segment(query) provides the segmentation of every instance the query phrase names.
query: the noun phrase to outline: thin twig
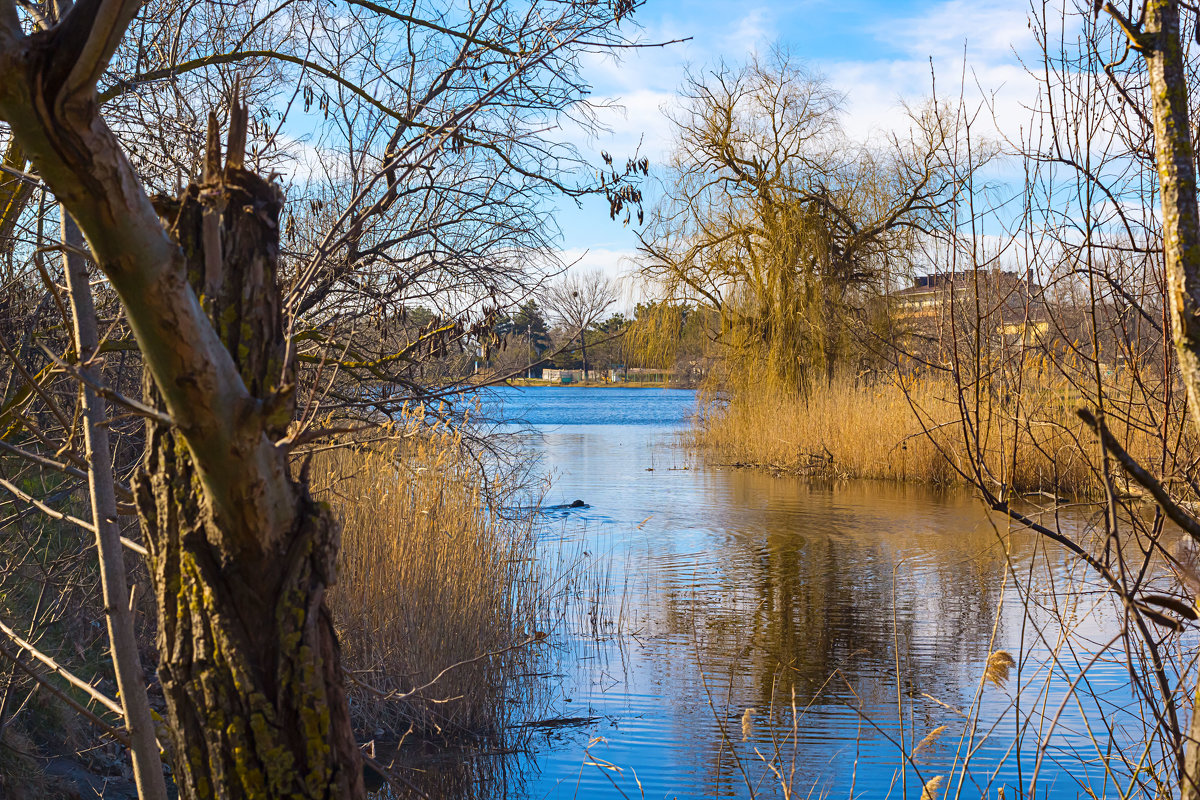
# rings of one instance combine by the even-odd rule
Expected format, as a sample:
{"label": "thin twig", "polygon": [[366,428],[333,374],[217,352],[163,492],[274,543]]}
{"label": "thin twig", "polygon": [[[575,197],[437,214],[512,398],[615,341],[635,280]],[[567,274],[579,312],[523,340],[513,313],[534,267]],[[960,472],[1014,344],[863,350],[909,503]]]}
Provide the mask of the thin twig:
{"label": "thin twig", "polygon": [[7,635],[14,643],[73,685],[86,693],[94,700],[123,719],[125,715],[120,705],[106,696],[89,683],[76,676],[61,665],[52,657],[42,652],[21,637],[1,620],[0,631]]}
{"label": "thin twig", "polygon": [[1195,540],[1200,542],[1200,522],[1186,513],[1170,495],[1158,480],[1138,463],[1121,445],[1111,433],[1105,424],[1087,409],[1079,409],[1076,413],[1081,420],[1098,433],[1104,445],[1122,465],[1132,478],[1149,491],[1166,515]]}

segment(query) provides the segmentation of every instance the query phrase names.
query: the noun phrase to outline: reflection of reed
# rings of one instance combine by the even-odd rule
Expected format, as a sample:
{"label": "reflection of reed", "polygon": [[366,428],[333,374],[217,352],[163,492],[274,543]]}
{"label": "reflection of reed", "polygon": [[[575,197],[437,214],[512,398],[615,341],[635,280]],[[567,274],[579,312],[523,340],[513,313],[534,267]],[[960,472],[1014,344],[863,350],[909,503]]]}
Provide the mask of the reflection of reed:
{"label": "reflection of reed", "polygon": [[[748,753],[766,773],[755,778],[779,782],[772,768],[793,773],[796,786],[821,776],[814,759],[858,735],[856,713],[844,703],[875,711],[895,707],[897,658],[903,664],[905,697],[927,692],[958,701],[958,674],[986,659],[993,620],[1002,600],[996,577],[1004,571],[1004,550],[979,506],[969,497],[911,486],[869,483],[826,486],[742,470],[705,473],[706,523],[716,532],[701,562],[715,568],[692,567],[690,589],[685,575],[676,574],[668,581],[673,589],[656,598],[655,625],[670,643],[655,651],[655,669],[665,675],[671,697],[710,698],[711,708],[689,704],[674,714],[680,737],[694,740],[703,785],[728,788],[745,785],[746,778],[730,750]],[[917,721],[925,732],[935,728],[936,714],[922,707]],[[808,729],[788,730],[813,712]],[[691,643],[685,656],[677,647],[680,640]]]}
{"label": "reflection of reed", "polygon": [[[713,473],[711,491],[719,495],[712,523],[738,532],[715,541],[712,561],[723,568],[692,593],[680,592],[663,598],[663,623],[678,634],[697,629],[704,662],[715,670],[735,668],[758,687],[745,704],[767,707],[778,675],[786,688],[794,684],[802,700],[839,668],[865,678],[894,663],[893,642],[899,638],[902,661],[913,666],[914,691],[926,689],[924,674],[934,683],[954,665],[985,659],[991,623],[1000,599],[995,577],[1003,570],[1004,554],[982,511],[968,497],[884,484],[863,484],[824,488],[749,471]],[[900,571],[898,587],[893,588],[893,568],[906,557],[914,568]],[[882,695],[884,688],[859,687],[868,697]]]}
{"label": "reflection of reed", "polygon": [[[693,650],[685,668],[678,653],[664,652],[658,668],[669,675],[675,696],[704,696],[706,705],[678,715],[675,723],[696,743],[703,783],[716,795],[763,797],[900,789],[899,796],[946,797],[965,781],[988,797],[1000,786],[1055,786],[1109,780],[1140,791],[1164,777],[1165,744],[1141,733],[1154,727],[1155,687],[1128,684],[1120,608],[1065,552],[1050,550],[1033,534],[995,529],[976,501],[961,495],[934,496],[915,488],[861,483],[826,488],[740,471],[714,479],[715,506],[742,510],[741,533],[716,540],[712,562],[722,566],[691,591],[664,595],[661,621],[673,630],[689,632]],[[1060,512],[1059,524],[1098,549],[1105,540],[1088,537],[1092,508]],[[1172,576],[1161,558],[1145,574],[1146,585],[1165,592]],[[1142,552],[1125,542],[1131,561]]]}
{"label": "reflection of reed", "polygon": [[[762,796],[779,795],[781,774],[789,774],[788,791],[808,791],[825,779],[854,780],[851,768],[828,759],[841,746],[893,764],[907,759],[917,781],[916,757],[939,767],[955,763],[957,744],[943,737],[961,737],[966,717],[1000,713],[992,704],[1005,695],[1009,674],[1020,674],[1013,656],[995,643],[1014,640],[1030,619],[1047,624],[1039,604],[1051,602],[1065,628],[1077,613],[1090,635],[1096,613],[1061,596],[1066,555],[1044,552],[1036,536],[1000,528],[969,495],[884,483],[856,483],[822,486],[747,470],[707,473],[707,522],[717,534],[704,561],[717,569],[693,569],[694,587],[662,593],[655,621],[673,641],[691,640],[687,659],[671,644],[655,651],[655,664],[674,697],[709,697],[709,704],[678,709],[673,717],[682,737],[695,741],[703,783],[718,792],[746,793],[747,779]],[[1008,570],[1020,571],[1027,608],[1003,588]],[[1082,529],[1088,514],[1062,513],[1062,524]],[[1093,586],[1075,582],[1066,585],[1086,597]],[[934,776],[928,767],[916,787]]]}

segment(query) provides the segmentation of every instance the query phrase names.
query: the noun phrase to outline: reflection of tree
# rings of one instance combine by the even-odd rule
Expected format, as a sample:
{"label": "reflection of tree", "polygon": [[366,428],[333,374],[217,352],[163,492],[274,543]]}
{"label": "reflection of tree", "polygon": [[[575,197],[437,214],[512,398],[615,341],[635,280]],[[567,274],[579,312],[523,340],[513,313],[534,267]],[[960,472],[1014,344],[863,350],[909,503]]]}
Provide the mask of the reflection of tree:
{"label": "reflection of tree", "polygon": [[[750,472],[713,472],[709,491],[717,496],[713,529],[725,533],[713,542],[717,575],[703,575],[702,586],[665,595],[661,621],[675,642],[687,638],[695,651],[686,668],[663,666],[680,685],[667,693],[677,697],[703,695],[696,669],[701,670],[712,691],[714,710],[701,705],[679,720],[691,737],[708,736],[713,740],[695,749],[705,754],[712,780],[742,782],[728,755],[719,756],[721,737],[712,714],[724,720],[732,740],[742,738],[738,717],[746,707],[755,707],[761,718],[774,707],[776,723],[784,723],[793,688],[798,705],[807,705],[829,681],[818,702],[825,714],[843,715],[848,723],[821,729],[827,740],[854,733],[852,706],[861,698],[865,710],[886,727],[895,719],[897,659],[905,705],[915,698],[916,714],[929,713],[927,731],[945,711],[922,697],[924,693],[954,705],[962,704],[963,674],[975,675],[986,659],[1000,602],[1004,553],[991,526],[970,497],[949,495],[932,504],[926,490],[877,484],[827,488]],[[677,666],[681,661],[676,650],[666,653]]]}
{"label": "reflection of tree", "polygon": [[388,748],[376,752],[376,760],[390,765],[392,775],[399,777],[390,787],[377,779],[373,772],[366,772],[368,789],[377,800],[406,800],[410,798],[440,798],[447,800],[501,800],[526,796],[529,776],[537,766],[523,748],[529,742],[485,742],[459,751],[452,750],[433,755],[425,752],[412,752],[412,748],[395,750]]}

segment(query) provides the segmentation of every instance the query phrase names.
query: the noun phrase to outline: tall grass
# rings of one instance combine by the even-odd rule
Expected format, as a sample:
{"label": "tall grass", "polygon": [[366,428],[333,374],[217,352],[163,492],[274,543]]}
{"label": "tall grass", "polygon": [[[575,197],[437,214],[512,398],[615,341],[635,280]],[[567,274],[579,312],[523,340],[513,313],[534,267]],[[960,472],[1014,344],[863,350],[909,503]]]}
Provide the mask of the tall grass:
{"label": "tall grass", "polygon": [[424,738],[492,733],[507,727],[515,695],[530,690],[520,676],[535,674],[551,597],[539,568],[533,522],[528,518],[505,519],[499,507],[522,487],[490,483],[464,447],[456,430],[418,430],[411,424],[397,441],[325,452],[312,467],[313,483],[345,522],[337,583],[329,598],[351,678],[350,693],[355,720],[368,736],[402,737],[410,732]]}
{"label": "tall grass", "polygon": [[921,436],[921,429],[902,391],[890,383],[862,389],[841,378],[832,385],[806,395],[786,388],[776,381],[766,381],[756,387],[731,385],[719,396],[710,395],[704,405],[695,432],[696,442],[724,462],[832,477],[919,479],[935,482],[949,482],[953,472],[935,448]]}
{"label": "tall grass", "polygon": [[[1031,377],[1004,390],[988,389],[976,395],[973,386],[964,392],[946,378],[889,375],[866,382],[845,374],[804,394],[769,378],[724,377],[720,393],[709,392],[694,430],[695,443],[718,461],[823,477],[902,480],[942,484],[965,482],[962,473],[981,475],[984,481],[1020,492],[1045,492],[1073,496],[1095,496],[1103,492],[1099,450],[1090,444],[1094,438],[1074,413],[1087,402],[1070,382]],[[1138,409],[1126,409],[1121,432],[1127,449],[1144,463],[1156,463],[1162,443],[1152,422],[1137,422]]]}

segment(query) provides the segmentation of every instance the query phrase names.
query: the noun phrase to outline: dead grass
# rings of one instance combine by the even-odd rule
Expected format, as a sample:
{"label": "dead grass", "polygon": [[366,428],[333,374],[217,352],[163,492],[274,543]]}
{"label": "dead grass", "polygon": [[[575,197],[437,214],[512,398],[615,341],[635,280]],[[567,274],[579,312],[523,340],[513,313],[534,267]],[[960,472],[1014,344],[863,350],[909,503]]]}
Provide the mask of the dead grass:
{"label": "dead grass", "polygon": [[[965,482],[955,467],[971,474],[977,468],[986,482],[997,487],[1003,484],[1018,492],[1043,492],[1080,497],[1103,493],[1095,439],[1075,415],[1076,408],[1089,404],[1068,382],[1026,379],[1017,390],[984,390],[976,397],[973,388],[961,396],[949,380],[908,376],[902,385],[894,376],[868,383],[844,375],[805,396],[771,381],[728,380],[705,404],[695,430],[695,443],[721,462],[831,478],[886,479],[942,484]],[[1138,424],[1138,408],[1127,404],[1123,411],[1132,424],[1111,424],[1130,452],[1145,464],[1156,464],[1162,444],[1151,424]],[[971,452],[983,455],[973,462]]]}
{"label": "dead grass", "polygon": [[340,632],[345,662],[353,677],[350,691],[355,719],[367,735],[439,737],[494,732],[505,728],[515,694],[529,691],[519,676],[535,673],[550,599],[538,564],[533,522],[528,516],[510,520],[501,515],[499,506],[520,486],[487,485],[476,463],[469,458],[456,431],[427,431],[411,421],[393,442],[330,452],[319,456],[312,469],[314,485],[345,522],[338,579],[329,601]]}

